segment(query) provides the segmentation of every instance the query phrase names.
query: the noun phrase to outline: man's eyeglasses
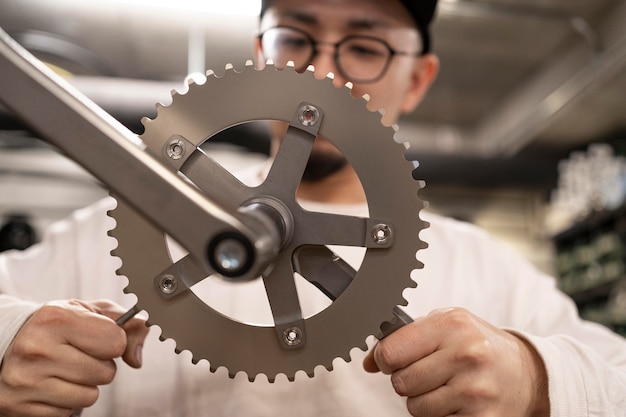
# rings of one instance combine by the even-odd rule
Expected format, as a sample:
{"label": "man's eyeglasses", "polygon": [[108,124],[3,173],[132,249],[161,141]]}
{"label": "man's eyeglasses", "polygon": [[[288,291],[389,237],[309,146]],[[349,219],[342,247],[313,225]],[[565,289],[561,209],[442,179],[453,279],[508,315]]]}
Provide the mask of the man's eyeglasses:
{"label": "man's eyeglasses", "polygon": [[271,59],[277,67],[284,67],[289,61],[293,61],[296,69],[302,71],[310,64],[318,52],[318,45],[328,45],[334,47],[334,57],[337,70],[342,77],[354,83],[370,83],[379,80],[386,72],[394,55],[419,56],[419,52],[407,52],[397,51],[392,48],[382,39],[361,35],[354,35],[348,36],[336,43],[316,41],[307,33],[299,29],[281,26],[268,29],[259,35],[262,51],[266,59]]}

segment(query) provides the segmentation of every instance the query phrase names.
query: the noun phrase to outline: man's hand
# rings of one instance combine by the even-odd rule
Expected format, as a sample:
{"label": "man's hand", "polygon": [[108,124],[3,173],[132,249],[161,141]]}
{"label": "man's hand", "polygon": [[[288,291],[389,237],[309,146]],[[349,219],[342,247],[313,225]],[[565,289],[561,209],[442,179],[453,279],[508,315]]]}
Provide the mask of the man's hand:
{"label": "man's hand", "polygon": [[525,341],[510,333],[492,326],[462,308],[436,311],[407,325],[380,341],[364,361],[364,368],[370,372],[381,372],[391,375],[392,386],[399,395],[407,397],[407,407],[411,415],[423,417],[456,415],[475,416],[539,417],[549,415],[549,404],[546,372],[542,361],[535,349]]}
{"label": "man's hand", "polygon": [[33,314],[18,333],[6,353],[0,371],[0,416],[69,416],[72,410],[92,405],[98,398],[98,386],[110,383],[116,372],[115,358],[121,357],[131,366],[137,368],[141,366],[141,348],[148,331],[143,320],[134,318],[121,328],[113,321],[125,311],[121,307],[105,301],[87,303],[75,300],[49,303]]}

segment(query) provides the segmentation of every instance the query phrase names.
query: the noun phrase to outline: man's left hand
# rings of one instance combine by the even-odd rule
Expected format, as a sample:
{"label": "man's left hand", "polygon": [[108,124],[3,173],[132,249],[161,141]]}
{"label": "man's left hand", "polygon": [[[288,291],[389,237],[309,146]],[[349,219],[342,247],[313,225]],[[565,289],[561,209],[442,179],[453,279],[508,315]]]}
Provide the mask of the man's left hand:
{"label": "man's left hand", "polygon": [[391,376],[392,385],[399,395],[407,397],[407,407],[411,415],[421,417],[454,415],[477,416],[540,417],[549,414],[549,404],[546,371],[542,360],[534,348],[525,340],[484,321],[464,309],[448,309],[435,311],[405,326],[380,341],[364,360],[364,368],[369,372],[382,372]]}

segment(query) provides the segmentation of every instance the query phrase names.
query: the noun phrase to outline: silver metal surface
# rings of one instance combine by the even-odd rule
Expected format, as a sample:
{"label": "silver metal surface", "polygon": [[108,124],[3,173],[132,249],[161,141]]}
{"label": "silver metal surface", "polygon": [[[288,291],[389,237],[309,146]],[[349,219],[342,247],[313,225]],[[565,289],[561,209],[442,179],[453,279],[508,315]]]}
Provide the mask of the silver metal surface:
{"label": "silver metal surface", "polygon": [[[208,359],[212,372],[224,366],[232,378],[243,370],[251,381],[263,373],[271,382],[281,373],[292,381],[299,370],[312,377],[318,364],[331,370],[335,357],[350,361],[350,350],[355,347],[365,349],[367,336],[380,334],[382,324],[394,320],[394,307],[406,304],[401,291],[415,285],[409,274],[422,266],[415,256],[417,250],[426,246],[417,235],[427,225],[418,217],[423,204],[416,195],[422,184],[412,178],[413,164],[405,159],[406,147],[394,141],[395,130],[381,125],[381,114],[367,111],[365,100],[351,97],[349,88],[333,88],[331,79],[316,80],[312,73],[297,74],[291,67],[280,71],[269,65],[262,71],[249,66],[241,73],[229,69],[221,78],[210,75],[203,85],[192,84],[186,94],[173,93],[173,103],[167,107],[160,106],[155,120],[144,120],[145,132],[141,137],[155,156],[166,159],[202,192],[221,195],[223,203],[233,207],[245,207],[252,202],[274,201],[290,213],[291,230],[275,260],[261,276],[272,311],[275,326],[258,326],[243,323],[226,316],[206,304],[188,288],[206,278],[201,270],[183,267],[187,259],[172,263],[163,230],[144,220],[129,205],[121,204],[109,214],[117,220],[117,227],[110,232],[120,243],[113,253],[123,260],[119,274],[129,277],[126,291],[138,295],[138,308],[149,312],[149,323],[162,329],[161,339],[171,338],[176,341],[177,351],[190,350],[194,361]],[[304,210],[294,197],[310,153],[315,133],[303,131],[299,116],[303,102],[316,108],[322,120],[312,126],[342,152],[359,176],[367,198],[369,217],[364,218]],[[187,152],[174,162],[163,151],[175,136],[197,148],[216,133],[235,125],[254,120],[280,120],[290,124],[265,181],[258,187],[246,187],[231,173],[201,151]],[[339,283],[340,291],[329,287],[319,272],[313,271],[305,279],[320,283],[321,291],[336,296],[329,307],[309,317],[303,317],[294,280],[295,263],[306,261],[311,253],[304,250],[327,245],[365,247],[365,255],[361,265],[348,281]],[[175,296],[165,295],[155,287],[155,279],[175,270],[181,271]],[[332,274],[341,262],[331,262],[323,266]]]}
{"label": "silver metal surface", "polygon": [[[325,246],[308,247],[299,249],[294,255],[294,270],[299,274],[305,277],[331,300],[336,300],[350,284],[355,277],[357,272],[346,262]],[[385,337],[401,327],[412,322],[412,317],[402,310],[400,307],[396,306],[393,310],[394,317],[389,321],[381,324],[380,333],[374,336],[380,339]]]}
{"label": "silver metal surface", "polygon": [[[180,350],[189,348],[195,360],[209,359],[212,370],[224,365],[232,376],[243,370],[251,380],[264,373],[271,382],[280,372],[292,380],[300,369],[312,376],[317,365],[331,369],[333,359],[341,357],[348,361],[352,347],[364,348],[367,335],[378,334],[398,304],[405,304],[401,291],[416,284],[410,278],[411,271],[421,266],[414,253],[424,246],[417,234],[426,225],[418,217],[422,204],[416,195],[421,184],[412,180],[413,164],[403,159],[406,148],[393,140],[394,130],[381,125],[380,114],[367,112],[365,100],[354,100],[347,89],[335,89],[329,79],[317,81],[312,73],[298,74],[292,69],[278,71],[270,66],[262,72],[249,68],[241,75],[230,69],[222,78],[210,76],[204,86],[193,86],[187,94],[175,94],[172,106],[159,108],[157,119],[145,122],[146,132],[142,142],[78,92],[58,80],[0,30],[1,100],[51,141],[125,198],[111,213],[118,225],[111,233],[120,243],[114,254],[122,257],[123,265],[119,272],[129,277],[128,291],[137,294],[139,302],[125,317],[144,308],[150,315],[150,323],[160,324],[164,337],[174,337]],[[294,197],[318,133],[331,141],[346,157],[360,177],[368,200],[369,218],[304,211]],[[197,149],[207,139],[226,128],[251,120],[281,120],[290,125],[264,184],[249,188]],[[294,278],[294,256],[303,257],[302,247],[325,245],[355,246],[367,249],[361,266],[329,307],[310,317],[303,317]],[[274,327],[248,325],[226,317],[207,306],[188,289],[214,271],[227,275],[233,269],[238,277],[260,272],[274,319]],[[176,238],[191,254],[172,264],[166,245],[164,231]],[[206,266],[204,260],[237,258],[237,265]],[[186,176],[197,188],[190,186],[156,160],[160,159]],[[317,283],[325,282],[313,272],[304,278]],[[231,256],[234,242],[243,252]],[[374,170],[369,160],[371,154],[378,158]],[[368,152],[363,152],[362,143],[367,143]],[[252,266],[240,267],[249,261]]]}
{"label": "silver metal surface", "polygon": [[268,261],[274,257],[280,244],[275,225],[260,213],[254,216],[245,215],[219,202],[219,195],[201,194],[152,156],[145,152],[144,142],[44,65],[18,44],[0,27],[0,100],[47,140],[57,146],[135,208],[141,211],[142,215],[176,238],[192,254],[195,261],[207,271],[211,271],[211,253],[207,255],[206,248],[218,236],[227,232],[247,242],[265,241],[266,245],[250,244],[248,270],[241,272],[256,275],[266,268]]}

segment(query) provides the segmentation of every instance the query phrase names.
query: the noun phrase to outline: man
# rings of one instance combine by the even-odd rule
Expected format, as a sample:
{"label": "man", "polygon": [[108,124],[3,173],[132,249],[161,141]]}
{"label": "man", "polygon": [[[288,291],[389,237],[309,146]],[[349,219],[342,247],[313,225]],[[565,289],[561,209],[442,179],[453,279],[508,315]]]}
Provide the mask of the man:
{"label": "man", "polygon": [[[203,361],[192,367],[187,354],[172,355],[173,344],[156,342],[157,330],[146,335],[141,319],[134,319],[121,330],[112,321],[124,310],[108,302],[60,301],[40,306],[26,302],[76,297],[86,299],[104,297],[129,306],[134,300],[120,294],[124,284],[109,277],[118,265],[105,255],[114,243],[101,237],[113,226],[103,213],[111,203],[103,202],[58,227],[44,244],[26,253],[0,258],[0,287],[5,294],[19,295],[25,302],[5,295],[0,306],[4,360],[0,376],[0,414],[14,416],[70,415],[72,409],[96,405],[85,410],[84,416],[312,415],[433,416],[459,415],[536,416],[623,416],[626,409],[626,345],[622,339],[599,326],[579,321],[573,303],[555,289],[554,282],[471,226],[428,214],[432,227],[422,234],[431,247],[419,255],[426,267],[418,273],[419,288],[406,296],[415,322],[393,333],[365,354],[354,353],[351,363],[336,363],[333,370],[291,382],[278,378],[275,384],[238,377],[230,381],[221,369],[212,375]],[[351,81],[357,94],[370,94],[372,109],[385,108],[384,123],[394,123],[402,112],[409,112],[419,103],[437,74],[438,61],[428,50],[428,27],[436,1],[320,0],[265,0],[256,52],[280,64],[292,59],[298,69],[312,63],[319,79],[332,71],[336,86]],[[304,203],[336,209],[363,210],[363,197],[354,172],[330,144],[318,138],[310,173],[314,177],[302,183],[297,194]],[[349,65],[351,49],[345,49],[355,37],[366,36],[388,51],[382,66],[373,66],[370,72]],[[291,57],[281,55],[280,44],[297,38],[298,51]],[[125,366],[116,367],[112,360],[120,356],[138,371]]]}

